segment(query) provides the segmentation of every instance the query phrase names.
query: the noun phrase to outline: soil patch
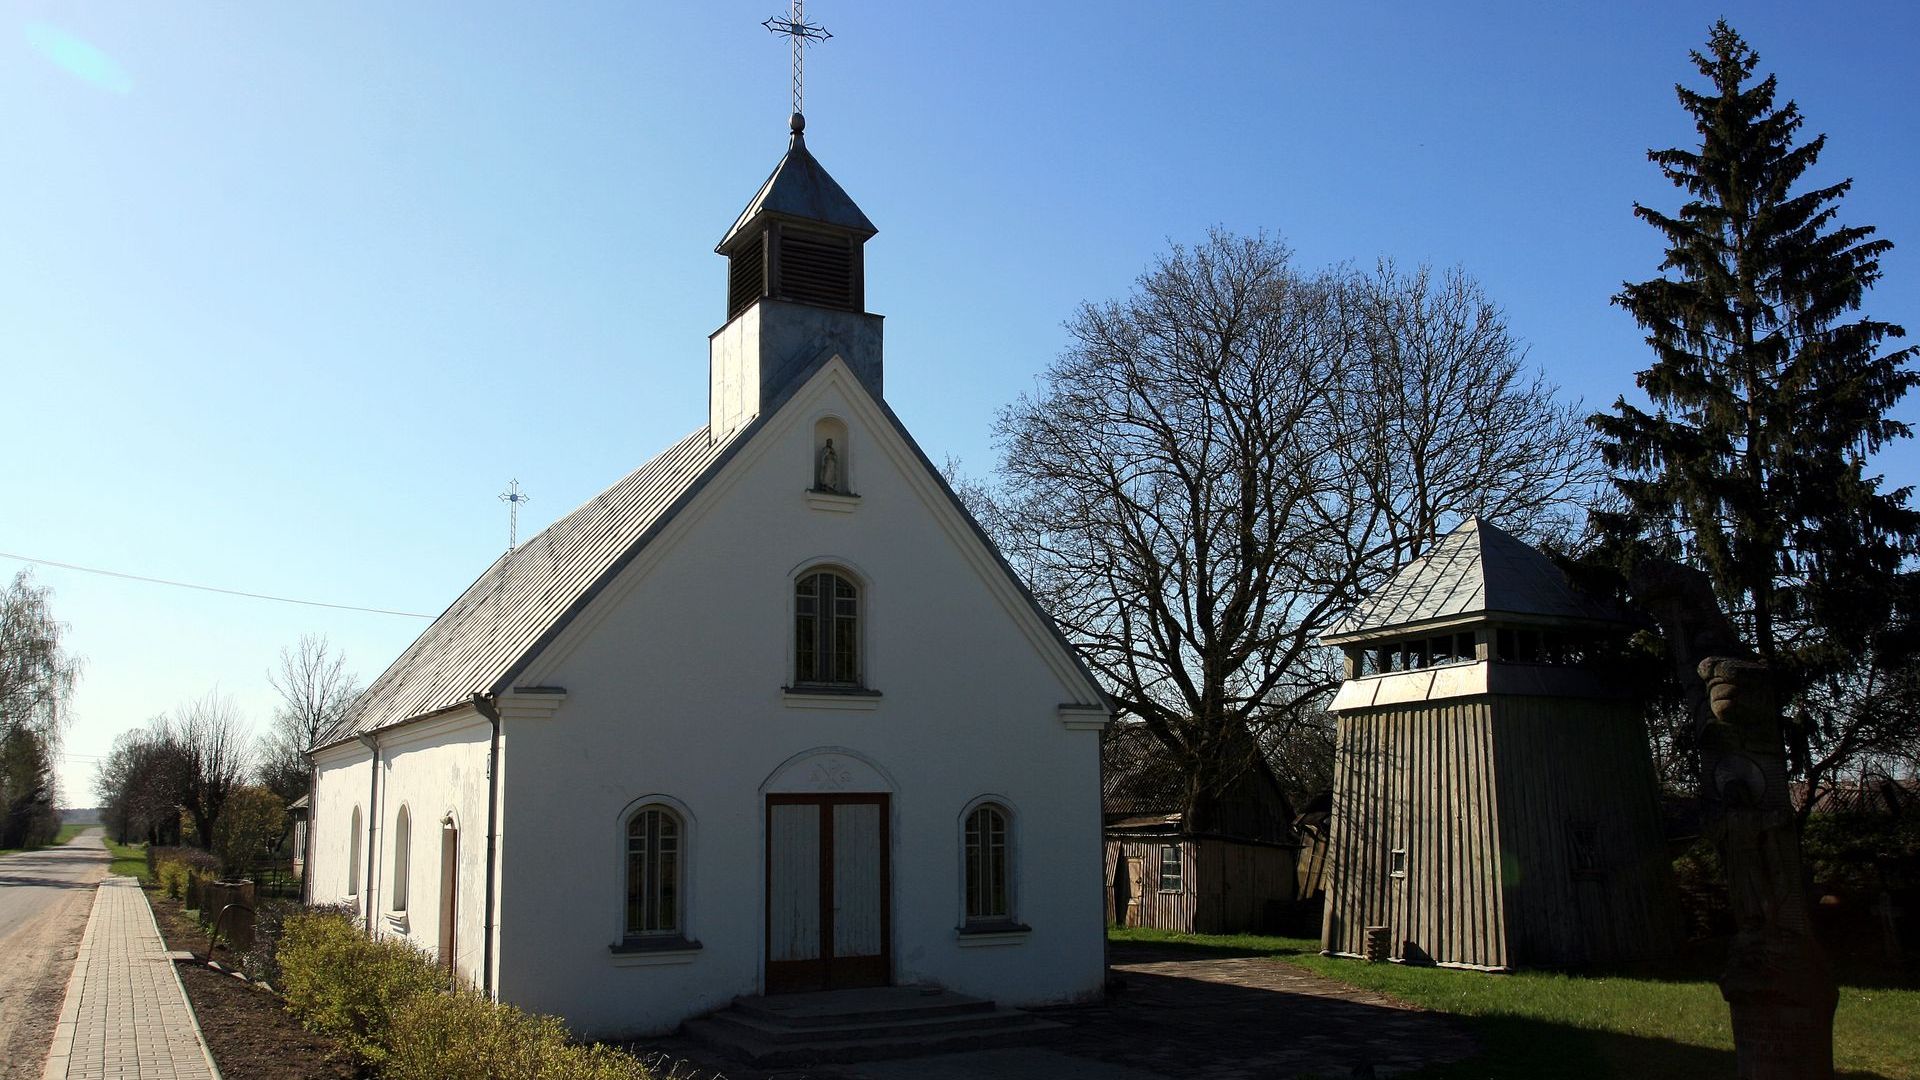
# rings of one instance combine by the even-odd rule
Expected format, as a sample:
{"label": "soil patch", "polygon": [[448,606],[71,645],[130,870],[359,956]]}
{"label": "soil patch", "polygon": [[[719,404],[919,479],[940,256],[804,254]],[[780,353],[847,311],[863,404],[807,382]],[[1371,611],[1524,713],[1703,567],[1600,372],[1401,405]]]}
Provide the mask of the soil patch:
{"label": "soil patch", "polygon": [[[224,1080],[351,1080],[372,1074],[361,1071],[330,1039],[307,1031],[285,1010],[278,996],[199,963],[181,962],[175,965],[209,1049]],[[205,956],[208,934],[184,914],[180,902],[147,892],[168,949],[192,951],[196,956]],[[238,966],[224,945],[217,950],[214,958],[225,966]]]}

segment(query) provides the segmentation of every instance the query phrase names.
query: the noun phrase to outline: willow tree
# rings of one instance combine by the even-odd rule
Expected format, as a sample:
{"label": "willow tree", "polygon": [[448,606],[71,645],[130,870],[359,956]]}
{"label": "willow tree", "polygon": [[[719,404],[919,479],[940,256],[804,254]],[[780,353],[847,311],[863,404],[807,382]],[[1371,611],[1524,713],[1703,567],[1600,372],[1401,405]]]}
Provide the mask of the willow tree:
{"label": "willow tree", "polygon": [[[1847,679],[1893,620],[1902,559],[1914,549],[1920,518],[1907,504],[1909,488],[1888,489],[1867,465],[1872,455],[1910,430],[1887,414],[1917,380],[1906,366],[1913,349],[1884,350],[1902,328],[1859,313],[1890,244],[1868,227],[1837,224],[1838,205],[1852,181],[1812,187],[1804,182],[1826,145],[1825,135],[1799,142],[1804,120],[1794,102],[1778,103],[1775,77],[1754,78],[1759,56],[1722,20],[1693,61],[1709,86],[1675,89],[1699,134],[1699,146],[1649,151],[1649,157],[1688,199],[1674,214],[1636,203],[1635,213],[1658,231],[1667,246],[1660,277],[1626,285],[1614,299],[1646,330],[1654,361],[1636,377],[1653,410],[1617,400],[1613,412],[1591,418],[1628,509],[1604,522],[1619,541],[1703,568],[1752,651],[1804,689]],[[1815,783],[1825,761],[1817,744],[1848,745],[1829,716],[1793,727],[1795,764]]]}

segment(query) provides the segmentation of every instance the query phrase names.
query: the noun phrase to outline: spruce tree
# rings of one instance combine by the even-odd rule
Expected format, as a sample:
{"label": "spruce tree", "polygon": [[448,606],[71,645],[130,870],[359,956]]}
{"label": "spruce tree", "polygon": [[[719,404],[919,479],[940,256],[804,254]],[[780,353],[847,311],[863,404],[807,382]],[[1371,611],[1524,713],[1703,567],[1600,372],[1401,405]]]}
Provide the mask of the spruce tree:
{"label": "spruce tree", "polygon": [[1914,349],[1882,352],[1882,343],[1905,336],[1900,327],[1859,314],[1864,293],[1880,275],[1879,257],[1892,247],[1871,228],[1836,225],[1837,205],[1852,181],[1796,191],[1825,146],[1825,135],[1795,145],[1803,119],[1793,101],[1776,107],[1776,78],[1753,79],[1759,56],[1722,20],[1693,61],[1712,86],[1704,91],[1675,87],[1701,138],[1697,149],[1650,150],[1649,159],[1691,199],[1673,215],[1637,203],[1634,211],[1667,241],[1661,277],[1624,287],[1614,299],[1645,329],[1656,358],[1636,379],[1655,407],[1650,413],[1618,399],[1612,412],[1591,418],[1628,510],[1601,518],[1615,537],[1703,567],[1756,654],[1794,679],[1803,680],[1856,664],[1888,621],[1901,563],[1920,535],[1920,515],[1907,505],[1910,488],[1883,490],[1883,478],[1866,472],[1869,456],[1911,432],[1887,413],[1917,380],[1906,364]]}

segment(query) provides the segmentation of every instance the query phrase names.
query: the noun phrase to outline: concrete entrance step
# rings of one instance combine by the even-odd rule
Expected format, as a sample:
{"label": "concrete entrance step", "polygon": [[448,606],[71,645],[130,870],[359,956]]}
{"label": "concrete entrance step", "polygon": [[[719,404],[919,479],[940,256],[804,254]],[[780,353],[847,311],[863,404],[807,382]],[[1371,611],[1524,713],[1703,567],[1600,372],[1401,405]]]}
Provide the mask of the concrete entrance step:
{"label": "concrete entrance step", "polygon": [[736,1060],[763,1067],[841,1063],[1024,1044],[1039,1040],[1062,1026],[1013,1009],[1000,1008],[986,999],[907,986],[738,999],[733,1007],[685,1024],[686,1035]]}
{"label": "concrete entrance step", "polygon": [[831,1026],[861,1021],[923,1018],[960,1013],[994,1011],[995,1002],[934,987],[894,986],[741,997],[734,999],[734,1010],[788,1026]]}

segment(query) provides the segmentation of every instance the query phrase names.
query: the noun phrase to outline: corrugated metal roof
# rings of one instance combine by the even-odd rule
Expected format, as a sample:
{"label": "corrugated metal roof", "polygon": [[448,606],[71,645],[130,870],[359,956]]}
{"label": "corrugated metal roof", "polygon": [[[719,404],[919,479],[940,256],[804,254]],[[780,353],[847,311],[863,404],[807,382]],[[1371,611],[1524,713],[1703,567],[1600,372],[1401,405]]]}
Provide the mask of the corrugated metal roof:
{"label": "corrugated metal roof", "polygon": [[477,692],[498,692],[498,685],[602,578],[624,560],[664,513],[722,457],[727,444],[712,445],[704,426],[497,561],[427,628],[357,700],[351,710],[315,745],[325,745],[466,702]]}
{"label": "corrugated metal roof", "polygon": [[1499,614],[1544,619],[1590,622],[1630,622],[1631,617],[1610,601],[1579,591],[1544,554],[1503,530],[1473,518],[1442,538],[1429,552],[1407,564],[1391,580],[1336,623],[1324,638],[1331,640],[1429,622],[1481,614]]}
{"label": "corrugated metal roof", "polygon": [[878,231],[851,198],[807,150],[802,136],[796,131],[791,141],[789,150],[727,232],[716,249],[723,252],[738,232],[762,213],[772,213],[841,227],[859,234],[863,240]]}

